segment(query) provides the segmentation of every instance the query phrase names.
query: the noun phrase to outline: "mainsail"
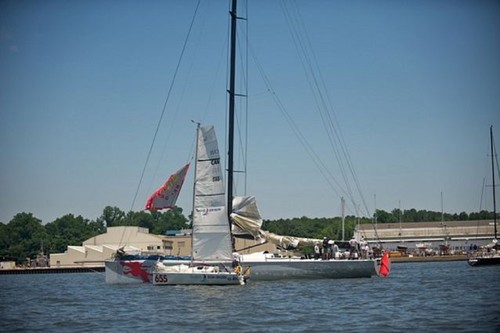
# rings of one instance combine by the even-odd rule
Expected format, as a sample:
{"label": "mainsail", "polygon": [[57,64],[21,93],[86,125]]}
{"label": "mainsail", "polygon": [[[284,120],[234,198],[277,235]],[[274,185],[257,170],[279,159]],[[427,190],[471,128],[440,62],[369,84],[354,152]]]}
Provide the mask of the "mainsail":
{"label": "mainsail", "polygon": [[194,199],[193,210],[193,260],[214,261],[231,260],[232,256],[232,251],[230,227],[227,215],[225,196],[225,191],[220,163],[220,158],[216,134],[213,126],[207,126],[198,128],[197,147],[195,173]]}
{"label": "mainsail", "polygon": [[147,200],[146,204],[145,209],[150,210],[159,210],[169,208],[173,208],[176,202],[181,189],[189,167],[189,163],[183,167],[170,176],[167,181],[150,196]]}

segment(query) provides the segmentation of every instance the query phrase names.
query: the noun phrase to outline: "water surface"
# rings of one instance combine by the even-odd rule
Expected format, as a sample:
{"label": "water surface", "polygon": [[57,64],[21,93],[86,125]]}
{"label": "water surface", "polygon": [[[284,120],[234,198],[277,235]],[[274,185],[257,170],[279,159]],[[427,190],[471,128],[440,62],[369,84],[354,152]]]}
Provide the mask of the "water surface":
{"label": "water surface", "polygon": [[131,285],[106,285],[103,273],[20,275],[0,275],[0,331],[9,332],[35,331],[56,332],[136,332],[141,331],[206,332],[339,332],[347,330],[354,332],[500,332],[500,266],[482,267],[470,267],[465,261],[427,263],[393,263],[390,278],[324,280],[254,281],[245,286],[154,286],[149,284]]}

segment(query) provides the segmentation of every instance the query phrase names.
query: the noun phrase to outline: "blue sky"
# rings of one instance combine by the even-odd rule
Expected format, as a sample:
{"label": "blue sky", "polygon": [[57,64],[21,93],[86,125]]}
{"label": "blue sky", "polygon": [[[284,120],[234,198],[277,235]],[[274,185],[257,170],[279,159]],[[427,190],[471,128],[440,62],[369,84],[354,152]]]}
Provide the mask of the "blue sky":
{"label": "blue sky", "polygon": [[[491,187],[486,190],[481,204],[483,177],[489,185],[489,125],[493,125],[497,143],[500,139],[500,3],[496,1],[303,1],[286,2],[254,0],[248,6],[248,35],[252,50],[270,82],[274,93],[332,174],[340,174],[325,135],[283,12],[298,10],[331,103],[369,210],[401,207],[441,211],[441,192],[445,212],[479,211],[480,206],[491,210]],[[197,2],[178,1],[0,1],[0,221],[7,224],[17,212],[31,212],[45,223],[69,213],[95,220],[107,204],[128,211],[131,207],[138,183]],[[171,174],[191,158],[195,127],[190,120],[216,125],[222,150],[225,146],[227,44],[228,40],[228,1],[202,1],[172,90],[153,151],[133,209],[141,210],[148,196]],[[291,130],[251,59],[249,67],[247,194],[256,195],[264,219],[340,216],[340,190],[329,185]],[[192,175],[188,176],[178,202],[188,215],[191,208]],[[236,193],[243,194],[241,180]]]}

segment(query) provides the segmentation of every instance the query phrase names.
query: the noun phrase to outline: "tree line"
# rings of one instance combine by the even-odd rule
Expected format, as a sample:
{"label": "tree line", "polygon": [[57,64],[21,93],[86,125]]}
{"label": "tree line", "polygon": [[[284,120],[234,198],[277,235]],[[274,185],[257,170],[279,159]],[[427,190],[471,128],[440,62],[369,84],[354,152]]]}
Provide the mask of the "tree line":
{"label": "tree line", "polygon": [[144,211],[136,212],[131,211],[127,213],[116,207],[107,206],[100,217],[95,220],[91,220],[71,214],[65,215],[49,223],[44,224],[31,213],[17,213],[8,224],[0,223],[0,258],[15,259],[18,264],[25,262],[27,258],[34,258],[42,249],[45,254],[65,252],[68,245],[81,245],[85,240],[106,232],[106,227],[119,226],[137,226],[150,229],[150,233],[164,235],[169,230],[177,230],[190,227],[189,221],[182,213],[182,208],[176,207],[170,210],[162,212],[155,211],[149,212]]}
{"label": "tree line", "polygon": [[[100,217],[95,220],[90,220],[83,217],[70,214],[65,215],[49,223],[44,224],[31,213],[17,213],[8,224],[0,223],[0,258],[14,258],[18,264],[25,262],[27,258],[35,258],[41,249],[45,254],[65,252],[68,245],[81,245],[85,240],[106,232],[106,227],[119,226],[137,226],[149,229],[150,233],[154,234],[165,235],[168,230],[178,230],[191,227],[191,216],[184,216],[182,208],[178,207],[164,212],[153,211],[125,212],[116,207],[107,206]],[[476,220],[492,219],[492,212],[484,211],[476,213],[444,214],[432,211],[411,209],[402,211],[397,208],[389,212],[382,210],[377,210],[372,218],[360,218],[353,216],[347,216],[344,221],[344,236],[346,240],[352,236],[356,225],[376,222],[381,223],[437,221]],[[298,237],[315,238],[327,237],[338,240],[342,239],[342,221],[341,217],[323,218],[314,218],[302,217],[289,219],[264,220],[262,229],[278,234]]]}

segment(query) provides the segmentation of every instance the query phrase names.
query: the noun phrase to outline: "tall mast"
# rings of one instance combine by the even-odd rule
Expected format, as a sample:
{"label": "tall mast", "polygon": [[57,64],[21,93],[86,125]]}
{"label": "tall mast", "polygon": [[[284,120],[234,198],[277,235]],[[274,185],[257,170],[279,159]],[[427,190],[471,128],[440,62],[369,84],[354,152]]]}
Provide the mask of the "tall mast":
{"label": "tall mast", "polygon": [[494,154],[494,150],[493,135],[492,126],[490,126],[490,142],[491,156],[492,174],[492,178],[493,198],[493,202],[494,222],[494,239],[497,239],[497,232],[496,213],[496,207],[495,186],[495,176],[494,161],[495,157]]}
{"label": "tall mast", "polygon": [[233,166],[234,152],[234,124],[235,102],[235,78],[236,56],[236,37],[237,15],[237,0],[232,0],[231,11],[230,10],[231,20],[230,52],[230,62],[229,85],[229,103],[228,136],[228,172],[227,195],[227,211],[229,219],[229,223],[231,224],[230,217],[232,210],[233,188],[233,172],[234,164]]}
{"label": "tall mast", "polygon": [[[194,167],[194,176],[193,187],[192,208],[192,224],[194,224],[195,211],[196,193],[197,171],[198,159],[198,155],[200,128],[200,123],[191,121],[197,125],[196,130],[196,135],[195,140],[196,144],[195,148]],[[195,247],[191,246],[191,262],[193,262],[194,254],[194,248]],[[192,237],[194,236],[194,232],[195,228],[193,228],[192,231]]]}

